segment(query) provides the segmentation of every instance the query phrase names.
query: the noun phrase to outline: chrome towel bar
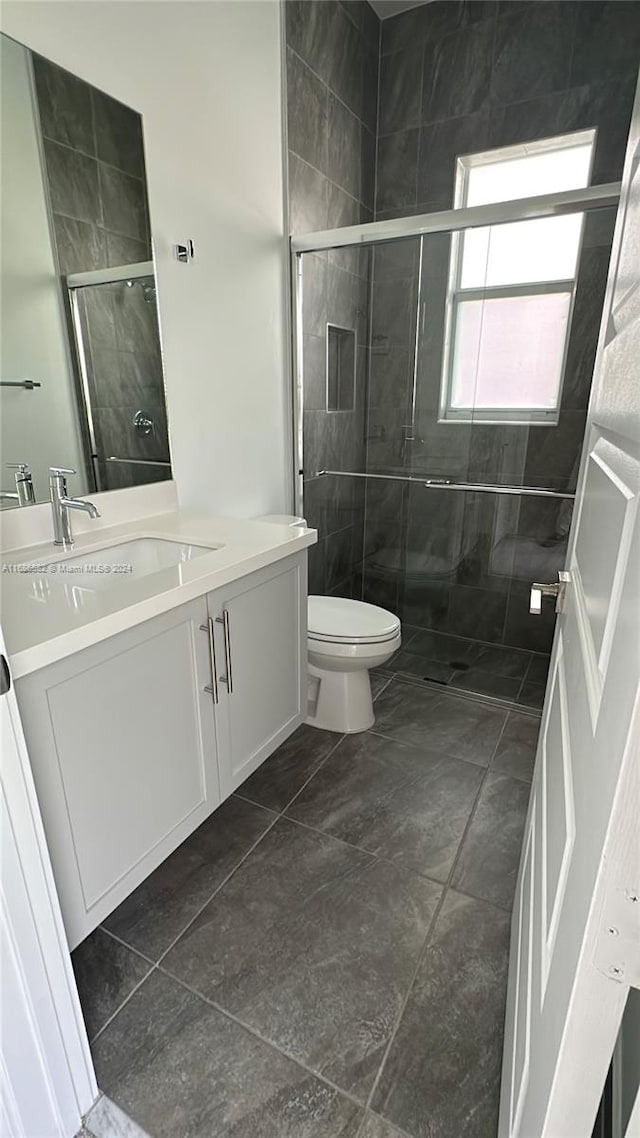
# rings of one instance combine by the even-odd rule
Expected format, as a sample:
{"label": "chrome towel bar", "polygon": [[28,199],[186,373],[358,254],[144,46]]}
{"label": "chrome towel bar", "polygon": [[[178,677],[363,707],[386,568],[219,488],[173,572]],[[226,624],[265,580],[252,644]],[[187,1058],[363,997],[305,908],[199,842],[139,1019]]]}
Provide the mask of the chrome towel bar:
{"label": "chrome towel bar", "polygon": [[32,390],[36,388],[39,388],[43,385],[38,381],[29,379],[20,380],[0,381],[0,387],[5,387],[22,388],[28,390]]}
{"label": "chrome towel bar", "polygon": [[330,476],[367,479],[389,480],[417,484],[429,489],[478,493],[488,493],[539,497],[574,500],[576,494],[558,491],[548,488],[538,488],[469,483],[457,483],[444,479],[423,477],[410,475],[379,474],[328,470],[319,470],[312,477]]}
{"label": "chrome towel bar", "polygon": [[170,467],[171,463],[167,461],[127,458],[113,456],[109,456],[105,461],[110,462],[139,465],[145,465],[166,467]]}

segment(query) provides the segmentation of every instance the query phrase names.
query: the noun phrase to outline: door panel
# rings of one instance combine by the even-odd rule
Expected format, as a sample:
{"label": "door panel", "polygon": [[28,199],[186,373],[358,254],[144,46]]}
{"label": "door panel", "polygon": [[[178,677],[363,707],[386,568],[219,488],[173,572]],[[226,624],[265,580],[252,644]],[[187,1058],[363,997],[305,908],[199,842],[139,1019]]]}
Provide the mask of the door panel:
{"label": "door panel", "polygon": [[[0,699],[0,823],[2,883],[0,894],[0,1004],[3,1024],[0,1036],[0,1134],[13,1138],[30,1138],[41,1134],[51,1138],[72,1138],[80,1129],[82,1117],[96,1101],[98,1090],[69,955],[46,842],[14,691],[6,683]],[[0,654],[6,650],[0,629]]]}
{"label": "door panel", "polygon": [[531,802],[523,849],[522,877],[515,906],[517,915],[516,980],[517,999],[516,1006],[510,1095],[510,1124],[512,1133],[518,1125],[529,1077],[533,965],[534,900],[535,835],[537,816],[535,795]]}
{"label": "door panel", "polygon": [[583,500],[581,504],[571,568],[574,585],[583,668],[586,679],[593,731],[596,730],[604,682],[615,629],[619,618],[623,583],[627,575],[638,506],[639,473],[637,457],[632,451],[610,441],[594,429],[587,456]]}
{"label": "door panel", "polygon": [[[232,792],[303,719],[304,655],[306,648],[303,608],[305,597],[300,559],[288,559],[275,571],[253,574],[231,590],[210,595],[209,604],[215,627],[219,702],[215,713],[219,734],[219,763],[222,797]],[[231,693],[222,677],[229,671],[229,660],[225,658],[223,614],[227,613],[233,686]]]}
{"label": "door panel", "polygon": [[[499,1138],[587,1138],[591,1134],[631,980],[640,976],[640,920],[634,926],[631,902],[640,889],[637,832],[640,805],[638,739],[640,716],[640,386],[637,363],[640,358],[640,176],[639,171],[640,105],[637,99],[617,223],[568,554],[569,581],[557,625],[532,788],[532,802],[514,907]],[[531,962],[526,961],[526,911],[532,904]]]}
{"label": "door panel", "polygon": [[19,680],[17,689],[70,946],[74,947],[207,817],[220,801],[213,708],[204,688],[210,680],[208,644],[199,627],[206,619],[206,602],[201,598]]}
{"label": "door panel", "polygon": [[566,887],[575,838],[575,816],[566,688],[564,674],[562,646],[560,642],[547,696],[548,709],[540,746],[541,812],[540,852],[541,856],[541,988],[540,1003],[544,1005],[549,969],[556,938],[560,913]]}
{"label": "door panel", "polygon": [[90,908],[194,810],[205,803],[210,781],[198,708],[198,684],[195,663],[195,633],[191,622],[182,622],[47,689],[47,700],[86,909]]}

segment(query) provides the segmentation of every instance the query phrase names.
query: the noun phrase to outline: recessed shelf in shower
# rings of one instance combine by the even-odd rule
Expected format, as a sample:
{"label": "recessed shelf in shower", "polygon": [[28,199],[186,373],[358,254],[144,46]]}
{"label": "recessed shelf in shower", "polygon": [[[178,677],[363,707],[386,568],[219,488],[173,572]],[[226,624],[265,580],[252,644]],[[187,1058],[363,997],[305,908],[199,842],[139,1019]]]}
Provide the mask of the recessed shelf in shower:
{"label": "recessed shelf in shower", "polygon": [[327,323],[327,342],[326,346],[327,374],[326,394],[327,398],[327,411],[353,411],[355,403],[355,385],[356,339],[354,330],[341,327]]}

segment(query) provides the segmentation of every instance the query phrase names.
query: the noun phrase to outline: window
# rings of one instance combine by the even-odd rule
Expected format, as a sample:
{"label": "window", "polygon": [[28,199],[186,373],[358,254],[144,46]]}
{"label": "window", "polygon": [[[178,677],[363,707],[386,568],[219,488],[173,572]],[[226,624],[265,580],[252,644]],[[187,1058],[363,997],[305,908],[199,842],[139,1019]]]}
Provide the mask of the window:
{"label": "window", "polygon": [[[557,423],[583,225],[582,213],[472,229],[453,235],[446,314],[441,410],[441,420],[528,423]],[[473,206],[586,187],[589,182],[595,131],[586,131],[549,140],[459,158],[456,182],[456,207]]]}

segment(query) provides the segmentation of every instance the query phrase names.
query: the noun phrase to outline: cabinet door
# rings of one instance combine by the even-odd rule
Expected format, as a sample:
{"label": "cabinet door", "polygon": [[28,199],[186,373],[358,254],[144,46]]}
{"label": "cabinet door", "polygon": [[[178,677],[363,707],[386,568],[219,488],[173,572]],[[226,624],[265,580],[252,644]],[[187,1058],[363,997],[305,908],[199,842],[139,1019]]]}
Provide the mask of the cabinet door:
{"label": "cabinet door", "polygon": [[215,652],[218,676],[218,703],[216,709],[219,755],[219,771],[222,796],[229,795],[285,739],[302,720],[306,702],[306,629],[305,554],[288,558],[277,565],[250,575],[232,586],[209,595],[208,603],[215,630]]}
{"label": "cabinet door", "polygon": [[208,640],[199,627],[207,621],[206,601],[203,597],[24,678],[16,686],[70,947],[78,943],[204,820],[220,801],[212,698],[203,690],[211,681]]}

